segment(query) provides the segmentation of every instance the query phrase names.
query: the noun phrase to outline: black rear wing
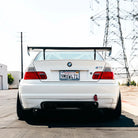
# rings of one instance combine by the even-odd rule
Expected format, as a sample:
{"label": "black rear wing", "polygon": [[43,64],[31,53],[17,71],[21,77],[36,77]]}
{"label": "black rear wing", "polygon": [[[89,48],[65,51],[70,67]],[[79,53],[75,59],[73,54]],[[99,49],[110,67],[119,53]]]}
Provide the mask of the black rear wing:
{"label": "black rear wing", "polygon": [[27,50],[29,56],[31,51],[38,52],[42,51],[44,56],[44,61],[45,59],[45,51],[48,50],[94,50],[94,60],[96,60],[96,52],[99,51],[104,51],[102,52],[107,51],[109,52],[109,57],[111,54],[112,48],[110,47],[41,47],[33,46],[29,46],[28,45]]}

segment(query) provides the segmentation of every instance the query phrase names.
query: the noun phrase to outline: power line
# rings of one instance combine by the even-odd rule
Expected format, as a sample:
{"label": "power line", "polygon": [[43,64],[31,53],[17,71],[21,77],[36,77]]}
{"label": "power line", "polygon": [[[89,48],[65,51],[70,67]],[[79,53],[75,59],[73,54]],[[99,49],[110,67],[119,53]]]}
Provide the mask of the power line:
{"label": "power line", "polygon": [[[105,0],[104,3],[106,5],[105,9],[102,13],[98,13],[90,18],[92,22],[96,23],[100,28],[99,20],[105,20],[105,25],[103,41],[103,45],[104,47],[111,46],[113,50],[113,53],[111,58],[110,58],[112,62],[117,62],[120,64],[115,67],[114,66],[114,70],[116,68],[116,72],[118,72],[118,67],[120,67],[122,68],[123,74],[126,74],[126,76],[129,82],[130,82],[132,74],[133,74],[130,70],[129,66],[131,62],[130,60],[132,60],[135,58],[134,55],[136,56],[138,53],[136,54],[136,51],[138,51],[138,13],[137,8],[138,10],[138,4],[136,7],[136,5],[138,2],[133,0],[134,1],[130,0],[130,1],[133,5],[133,11],[131,11],[123,10],[122,7],[120,9],[120,2],[122,1],[116,0]],[[124,39],[123,35],[122,24],[121,20],[127,20],[132,22],[133,20],[133,38],[131,34],[132,46],[130,53],[130,58],[129,61],[126,52],[126,47],[124,41],[127,39]],[[106,52],[104,56],[106,57]],[[115,55],[115,51],[117,51],[116,53]],[[100,7],[100,2],[99,5]],[[134,33],[135,31],[135,35]],[[134,52],[135,54],[133,54]]]}

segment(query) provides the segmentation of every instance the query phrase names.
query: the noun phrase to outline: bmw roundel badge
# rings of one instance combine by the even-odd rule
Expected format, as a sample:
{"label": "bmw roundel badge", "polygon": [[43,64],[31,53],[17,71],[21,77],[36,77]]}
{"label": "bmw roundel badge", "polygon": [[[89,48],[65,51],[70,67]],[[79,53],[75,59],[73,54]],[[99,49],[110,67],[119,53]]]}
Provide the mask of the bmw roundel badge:
{"label": "bmw roundel badge", "polygon": [[71,61],[70,63],[69,61],[67,64],[68,67],[71,67],[72,65]]}

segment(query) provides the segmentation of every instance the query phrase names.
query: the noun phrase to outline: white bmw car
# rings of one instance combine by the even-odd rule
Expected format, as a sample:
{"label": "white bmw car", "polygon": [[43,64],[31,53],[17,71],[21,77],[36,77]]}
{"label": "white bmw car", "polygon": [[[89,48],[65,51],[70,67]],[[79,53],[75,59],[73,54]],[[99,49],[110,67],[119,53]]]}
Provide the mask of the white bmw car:
{"label": "white bmw car", "polygon": [[83,110],[106,109],[112,117],[117,118],[121,115],[121,97],[118,84],[114,78],[114,74],[111,69],[111,67],[102,57],[99,53],[99,51],[107,51],[111,52],[111,47],[28,47],[28,51],[40,51],[31,63],[25,72],[24,77],[21,81],[19,86],[19,90],[17,98],[17,115],[19,119],[23,119],[34,111],[40,110],[59,109],[69,109],[71,108]]}

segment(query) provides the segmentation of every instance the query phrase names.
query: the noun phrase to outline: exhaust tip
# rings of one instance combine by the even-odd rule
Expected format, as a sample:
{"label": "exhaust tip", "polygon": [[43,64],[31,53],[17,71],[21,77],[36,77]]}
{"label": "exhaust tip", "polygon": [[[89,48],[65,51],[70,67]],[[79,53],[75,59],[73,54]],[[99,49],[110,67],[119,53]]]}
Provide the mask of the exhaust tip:
{"label": "exhaust tip", "polygon": [[43,103],[41,103],[41,109],[46,109],[46,105],[43,101]]}
{"label": "exhaust tip", "polygon": [[39,109],[35,108],[34,107],[33,112],[38,112],[38,110]]}
{"label": "exhaust tip", "polygon": [[97,108],[98,108],[98,103],[96,102],[94,102],[94,107]]}

